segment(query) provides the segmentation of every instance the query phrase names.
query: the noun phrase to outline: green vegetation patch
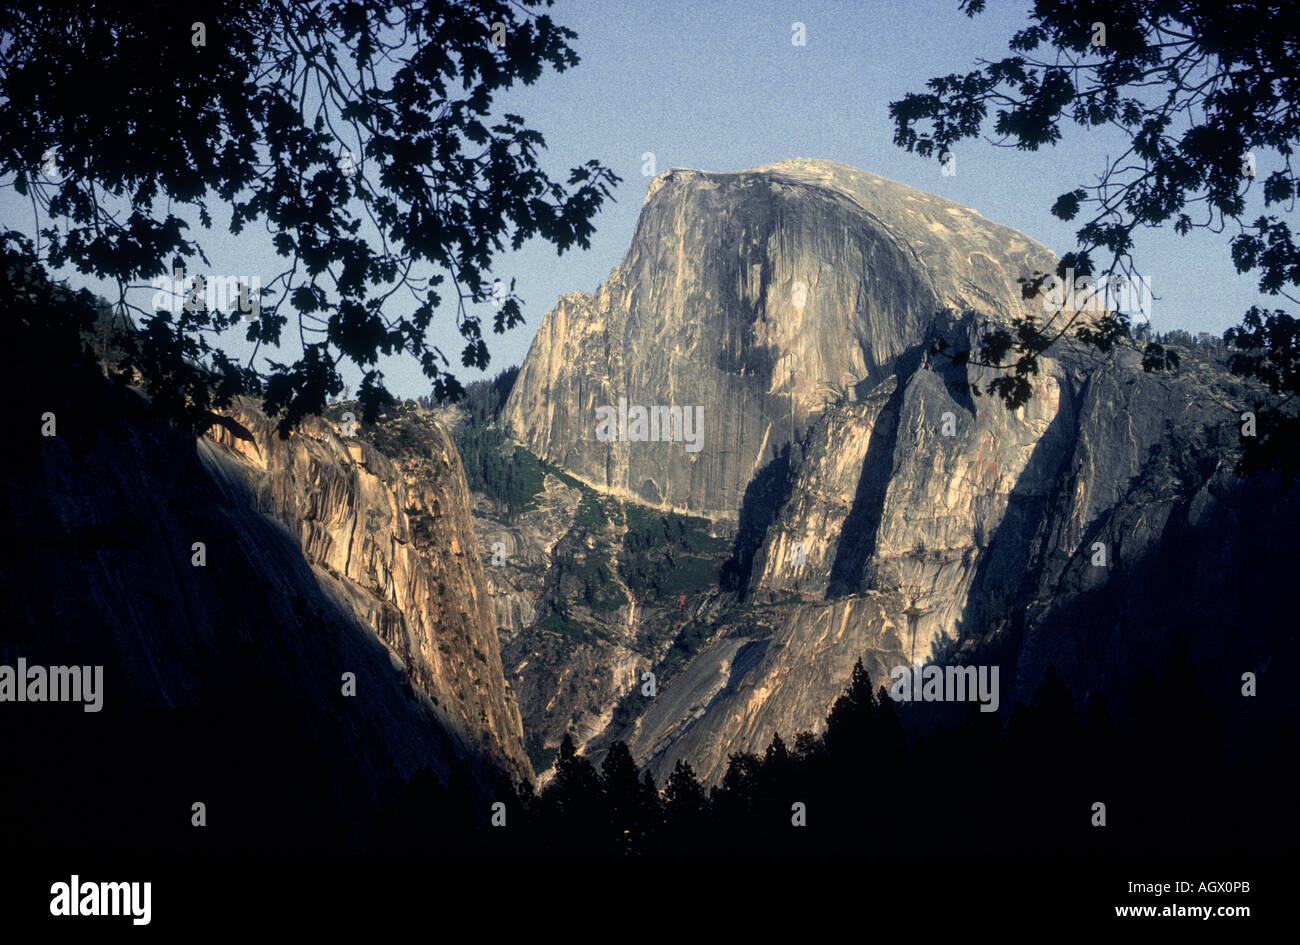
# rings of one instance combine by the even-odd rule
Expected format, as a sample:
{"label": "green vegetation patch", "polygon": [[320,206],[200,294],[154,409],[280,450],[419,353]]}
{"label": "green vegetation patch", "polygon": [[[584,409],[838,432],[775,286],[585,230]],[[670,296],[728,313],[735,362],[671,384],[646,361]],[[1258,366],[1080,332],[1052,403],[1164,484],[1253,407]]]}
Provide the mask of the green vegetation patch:
{"label": "green vegetation patch", "polygon": [[719,579],[719,568],[730,552],[728,541],[709,535],[709,523],[706,519],[647,509],[630,505],[625,507],[627,527],[618,561],[619,573],[630,588],[643,599],[695,594],[716,585]]}

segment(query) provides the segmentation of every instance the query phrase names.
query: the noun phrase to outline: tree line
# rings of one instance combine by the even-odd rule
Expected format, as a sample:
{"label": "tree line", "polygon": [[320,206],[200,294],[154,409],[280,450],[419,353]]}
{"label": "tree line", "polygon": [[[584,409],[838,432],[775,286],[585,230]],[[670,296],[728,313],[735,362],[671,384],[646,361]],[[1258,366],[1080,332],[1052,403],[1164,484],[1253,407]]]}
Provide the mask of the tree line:
{"label": "tree line", "polygon": [[[571,738],[564,737],[552,780],[538,793],[531,784],[500,783],[492,799],[473,801],[463,788],[446,790],[429,776],[406,794],[389,823],[403,826],[380,837],[379,850],[466,849],[512,854],[630,855],[801,854],[953,855],[1256,852],[1291,848],[1299,834],[1285,773],[1297,746],[1295,723],[1278,726],[1265,702],[1228,716],[1214,710],[1185,655],[1175,654],[1161,678],[1148,670],[1139,677],[1122,716],[1113,718],[1100,694],[1081,705],[1050,667],[1028,702],[999,713],[981,713],[976,706],[895,703],[883,686],[876,692],[860,661],[820,734],[801,732],[790,745],[776,733],[764,753],[733,753],[721,782],[710,788],[680,759],[662,787],[636,767],[626,743],[616,742],[597,764],[577,753]],[[459,792],[458,813],[429,814]]]}

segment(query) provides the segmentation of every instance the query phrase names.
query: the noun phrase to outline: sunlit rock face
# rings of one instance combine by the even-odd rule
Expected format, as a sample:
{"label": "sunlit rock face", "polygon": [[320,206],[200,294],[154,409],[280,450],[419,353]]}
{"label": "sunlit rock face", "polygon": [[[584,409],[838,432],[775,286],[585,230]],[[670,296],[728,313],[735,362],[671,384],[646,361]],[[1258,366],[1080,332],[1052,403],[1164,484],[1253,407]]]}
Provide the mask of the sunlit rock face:
{"label": "sunlit rock face", "polygon": [[[518,708],[503,675],[490,595],[478,555],[460,458],[445,431],[430,421],[419,455],[395,460],[322,420],[310,419],[285,441],[255,404],[241,399],[204,438],[147,417],[136,392],[93,389],[107,406],[77,402],[59,416],[70,432],[44,441],[8,470],[2,510],[9,542],[0,543],[0,600],[10,618],[0,633],[0,663],[103,666],[102,711],[82,717],[43,705],[0,714],[0,737],[16,756],[0,778],[7,809],[84,817],[53,842],[109,849],[332,851],[360,849],[384,832],[406,781],[423,772],[485,805],[500,776],[530,777]],[[206,803],[212,832],[190,831],[191,804]],[[33,813],[25,839],[45,848],[47,823]]]}
{"label": "sunlit rock face", "polygon": [[[1040,361],[1032,398],[1017,411],[969,390],[996,375],[932,352],[941,338],[950,352],[974,347],[991,324],[1046,311],[1042,298],[1025,299],[1019,279],[1056,269],[1057,258],[1033,240],[948,201],[840,164],[800,160],[729,174],[675,169],[653,179],[629,253],[595,294],[565,295],[543,322],[506,407],[515,438],[597,490],[625,501],[704,515],[734,540],[722,592],[681,602],[650,601],[590,623],[618,647],[584,645],[580,676],[603,682],[568,725],[592,755],[619,738],[662,780],[680,757],[716,781],[734,751],[762,752],[772,735],[819,729],[859,658],[879,683],[896,666],[935,659],[994,658],[1002,665],[1002,701],[1026,698],[1050,663],[1079,691],[1127,692],[1139,667],[1181,639],[1206,666],[1229,657],[1222,627],[1230,627],[1236,662],[1255,666],[1287,632],[1265,602],[1285,571],[1287,522],[1296,522],[1295,500],[1269,479],[1242,485],[1232,474],[1240,390],[1214,359],[1191,358],[1175,376],[1146,374],[1131,350],[1108,355],[1059,345]],[[527,730],[542,716],[548,748],[564,728],[566,647],[522,622],[513,631],[510,657]],[[700,449],[637,429],[635,408],[702,405]],[[588,538],[587,555],[617,555],[618,530]],[[634,681],[643,666],[657,675],[657,694],[639,698]],[[1225,569],[1252,593],[1219,594]],[[615,437],[597,420],[616,405]]]}
{"label": "sunlit rock face", "polygon": [[218,425],[200,445],[200,454],[218,481],[230,478],[255,491],[259,508],[290,528],[322,586],[387,646],[392,657],[465,739],[521,777],[529,775],[518,707],[502,672],[494,604],[480,559],[460,457],[445,429],[430,416],[419,424],[428,439],[417,456],[390,458],[360,437],[341,437],[330,423],[310,417],[287,441],[276,436],[273,423],[250,402],[242,399],[230,416],[249,434],[245,439]]}
{"label": "sunlit rock face", "polygon": [[[628,254],[595,295],[576,293],[563,297],[541,325],[507,407],[507,419],[523,444],[601,489],[657,505],[734,519],[756,472],[807,431],[811,419],[829,402],[872,389],[892,373],[898,358],[921,342],[939,310],[975,307],[1004,315],[1025,309],[1017,278],[1056,263],[1043,247],[967,208],[865,172],[831,163],[796,160],[731,175],[676,169],[654,178]],[[596,408],[618,404],[621,396],[631,405],[703,406],[703,445],[696,453],[677,443],[599,440]]]}

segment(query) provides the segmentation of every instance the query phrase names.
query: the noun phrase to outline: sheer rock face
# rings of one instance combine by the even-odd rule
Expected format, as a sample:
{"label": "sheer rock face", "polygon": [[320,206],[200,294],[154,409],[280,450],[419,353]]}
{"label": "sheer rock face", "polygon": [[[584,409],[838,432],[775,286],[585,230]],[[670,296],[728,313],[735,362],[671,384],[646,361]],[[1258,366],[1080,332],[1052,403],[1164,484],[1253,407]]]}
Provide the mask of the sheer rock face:
{"label": "sheer rock face", "polygon": [[[840,165],[795,160],[733,175],[674,170],[653,180],[629,255],[595,296],[567,295],[543,323],[506,408],[519,440],[607,494],[709,516],[735,531],[739,599],[717,601],[687,660],[646,651],[660,684],[656,698],[630,701],[599,736],[581,732],[592,755],[620,737],[662,783],[680,757],[708,780],[720,779],[732,752],[761,752],[773,736],[820,729],[859,657],[879,683],[892,667],[915,661],[996,659],[1002,666],[1002,703],[1028,698],[1049,662],[1080,692],[1126,693],[1138,668],[1180,639],[1205,666],[1230,659],[1248,668],[1265,659],[1288,631],[1270,613],[1268,588],[1285,582],[1285,535],[1299,518],[1295,501],[1270,481],[1241,484],[1231,473],[1237,416],[1221,406],[1234,396],[1220,366],[1190,363],[1175,377],[1145,374],[1132,352],[1103,359],[1065,350],[1041,361],[1033,399],[1013,412],[990,396],[970,397],[966,384],[988,382],[988,371],[927,354],[934,338],[965,349],[994,321],[1027,311],[1017,278],[1054,269],[1055,257],[1029,239],[946,201]],[[691,455],[678,443],[597,441],[595,409],[623,396],[633,404],[703,404],[704,447]],[[557,695],[547,684],[564,655],[535,649],[520,684],[529,721]],[[1225,568],[1252,593],[1219,594]],[[807,284],[802,308],[792,302],[795,282]],[[1228,644],[1219,629],[1253,627],[1250,640],[1234,629]]]}
{"label": "sheer rock face", "polygon": [[289,440],[279,439],[270,420],[248,401],[241,400],[232,417],[252,435],[246,440],[219,426],[201,445],[200,453],[214,477],[243,477],[255,490],[257,505],[293,532],[323,587],[386,645],[394,660],[467,741],[508,768],[515,777],[530,776],[518,706],[503,674],[492,599],[479,556],[463,469],[454,444],[443,427],[430,419],[425,427],[434,438],[428,454],[415,461],[393,461],[360,437],[340,438],[329,423],[310,417]]}
{"label": "sheer rock face", "polygon": [[[1042,502],[1053,489],[1053,475],[1070,443],[1066,431],[1075,425],[1068,381],[1057,362],[1046,359],[1032,400],[1014,413],[991,397],[971,398],[952,386],[953,372],[933,364],[906,365],[863,402],[829,410],[811,430],[794,471],[789,495],[755,556],[749,593],[792,591],[804,596],[835,598],[886,586],[898,594],[907,613],[892,615],[905,633],[909,658],[926,657],[937,640],[955,635],[985,561],[984,555],[1012,506]],[[980,371],[959,371],[961,380],[985,380]]]}
{"label": "sheer rock face", "polygon": [[[825,162],[788,161],[747,172],[724,174],[675,169],[653,179],[629,253],[595,295],[565,295],[542,322],[504,414],[516,436],[536,454],[563,466],[595,487],[645,503],[734,519],[753,475],[803,432],[823,404],[851,391],[868,392],[890,375],[898,358],[920,343],[939,309],[976,307],[1006,315],[1024,308],[1017,278],[1056,264],[1046,249],[1012,230],[987,222],[972,210],[868,173]],[[603,442],[597,438],[597,407],[618,404],[621,396],[631,405],[703,406],[703,441],[699,452],[688,452],[682,442]]]}
{"label": "sheer rock face", "polygon": [[[1274,476],[1242,482],[1232,471],[1237,417],[1221,407],[1233,385],[1212,363],[1190,366],[1177,378],[1144,374],[1135,355],[1122,354],[1112,362],[1083,368],[1066,358],[1048,366],[1032,402],[1013,414],[987,398],[977,398],[973,414],[951,397],[933,365],[905,369],[862,402],[828,408],[796,456],[753,558],[746,598],[682,673],[662,679],[661,694],[633,722],[592,741],[595,750],[621,737],[660,780],[684,757],[708,780],[720,780],[732,752],[762,752],[775,732],[819,731],[859,657],[877,684],[888,684],[892,667],[930,661],[1000,665],[1000,700],[1004,708],[1029,699],[1050,664],[1082,697],[1101,692],[1112,709],[1122,710],[1143,666],[1157,665],[1178,645],[1207,673],[1207,692],[1222,712],[1238,711],[1241,672],[1263,672],[1281,653],[1294,652],[1295,634],[1276,599],[1294,571],[1293,533],[1300,523],[1300,492],[1283,490]],[[954,436],[944,436],[936,418],[948,411],[957,420]]]}
{"label": "sheer rock face", "polygon": [[[353,851],[376,835],[405,779],[429,771],[445,786],[455,784],[486,804],[501,772],[530,776],[517,706],[504,678],[458,456],[444,433],[415,480],[360,440],[341,439],[327,423],[310,419],[286,442],[254,406],[243,401],[211,436],[198,438],[145,416],[136,395],[103,386],[100,406],[60,411],[60,436],[42,439],[10,464],[0,511],[12,540],[0,546],[0,601],[8,618],[0,632],[0,664],[103,666],[102,711],[40,704],[0,714],[0,734],[18,755],[0,777],[0,792],[15,809],[42,809],[46,793],[60,816],[85,815],[86,833],[107,849]],[[206,802],[215,833],[190,832],[190,804]]]}

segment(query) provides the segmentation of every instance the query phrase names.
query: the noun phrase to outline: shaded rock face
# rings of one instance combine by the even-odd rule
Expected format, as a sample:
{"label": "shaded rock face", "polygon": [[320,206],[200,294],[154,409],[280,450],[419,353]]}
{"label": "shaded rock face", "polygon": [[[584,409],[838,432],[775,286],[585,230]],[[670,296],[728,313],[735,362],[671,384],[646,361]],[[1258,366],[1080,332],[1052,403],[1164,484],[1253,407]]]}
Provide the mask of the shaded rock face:
{"label": "shaded rock face", "polygon": [[[734,519],[755,472],[806,431],[811,414],[854,390],[869,391],[890,374],[897,358],[921,342],[938,309],[977,307],[1008,313],[1025,307],[1016,278],[1055,263],[1046,250],[1017,232],[985,221],[974,211],[865,172],[823,162],[790,161],[732,175],[673,169],[653,179],[629,253],[594,296],[577,293],[564,297],[542,323],[507,404],[506,421],[526,447],[603,490],[651,504]],[[680,443],[599,440],[596,408],[618,404],[621,396],[631,405],[703,406],[703,444],[697,453]]]}
{"label": "shaded rock face", "polygon": [[[1037,243],[951,203],[843,166],[797,160],[734,175],[673,171],[654,179],[630,253],[595,296],[567,295],[543,322],[505,411],[519,440],[611,497],[704,513],[734,538],[728,592],[690,602],[699,620],[662,621],[651,635],[605,622],[622,647],[583,648],[583,673],[613,679],[633,651],[657,674],[658,695],[639,699],[630,680],[603,688],[620,702],[603,732],[591,734],[596,706],[575,723],[579,744],[596,757],[617,738],[662,782],[679,758],[716,782],[733,752],[761,752],[773,736],[819,730],[859,658],[879,684],[894,666],[933,660],[1000,665],[1002,706],[1026,699],[1050,663],[1078,693],[1103,692],[1116,705],[1143,665],[1158,665],[1180,641],[1223,699],[1236,692],[1242,675],[1292,644],[1275,601],[1296,558],[1287,537],[1300,519],[1296,498],[1270,479],[1241,483],[1232,473],[1237,425],[1250,397],[1219,364],[1187,357],[1178,376],[1147,375],[1130,351],[1105,358],[1063,348],[1041,362],[1033,398],[1019,411],[967,391],[993,374],[928,354],[940,337],[955,351],[970,346],[988,326],[1028,310],[1016,278],[1055,268],[1055,259]],[[706,438],[694,456],[675,443],[597,441],[594,409],[625,393],[633,404],[704,404]],[[561,696],[552,682],[568,651],[524,626],[510,646],[531,661],[518,669],[527,729]],[[793,284],[808,287],[802,306],[793,305]]]}
{"label": "shaded rock face", "polygon": [[[226,426],[200,440],[132,413],[128,393],[120,411],[105,410],[91,427],[70,413],[60,413],[60,436],[41,441],[6,477],[4,563],[0,594],[9,624],[0,635],[0,663],[104,666],[103,709],[94,715],[68,705],[14,705],[0,719],[0,739],[15,756],[0,775],[6,810],[39,813],[28,843],[81,843],[103,849],[334,851],[365,847],[402,783],[421,770],[481,800],[502,774],[529,775],[517,707],[503,680],[483,575],[475,554],[463,475],[450,440],[429,461],[440,472],[409,485],[398,468],[366,444],[342,441],[324,422],[312,421],[286,442],[274,437],[270,422],[249,403],[241,403]],[[206,804],[208,830],[191,828],[192,803]],[[46,814],[63,825],[45,837]],[[203,542],[202,567],[194,564],[194,542]]]}
{"label": "shaded rock face", "polygon": [[214,479],[239,478],[255,489],[257,506],[290,528],[326,590],[387,646],[395,661],[471,743],[506,766],[516,778],[530,776],[518,707],[502,672],[493,601],[480,562],[463,469],[455,446],[444,428],[430,418],[422,427],[429,437],[418,458],[394,461],[361,437],[340,438],[328,422],[311,418],[287,441],[275,436],[273,423],[249,402],[241,400],[232,417],[252,435],[246,440],[219,426],[199,450]]}

